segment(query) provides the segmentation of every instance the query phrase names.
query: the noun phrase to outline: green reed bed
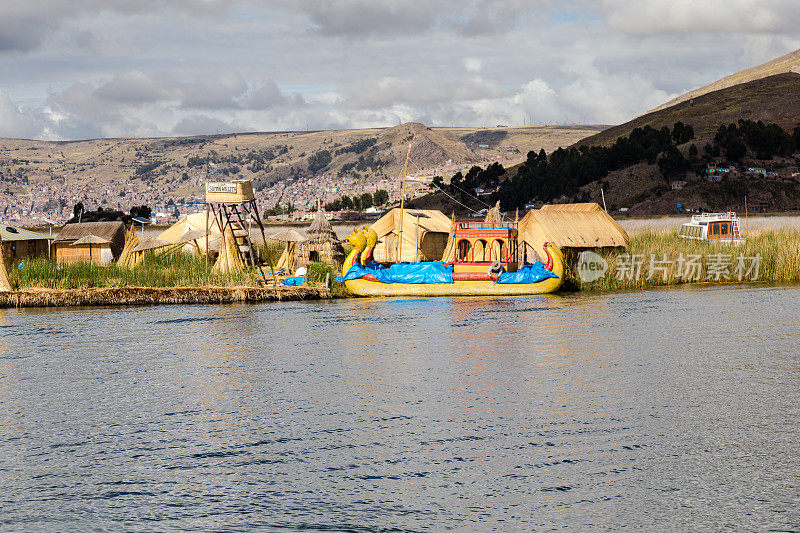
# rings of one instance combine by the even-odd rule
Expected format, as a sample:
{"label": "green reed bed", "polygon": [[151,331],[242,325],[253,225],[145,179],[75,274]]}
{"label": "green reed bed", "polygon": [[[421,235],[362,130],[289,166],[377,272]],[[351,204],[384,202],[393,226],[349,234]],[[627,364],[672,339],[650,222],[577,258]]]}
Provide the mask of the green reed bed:
{"label": "green reed bed", "polygon": [[692,283],[729,283],[752,282],[789,283],[800,282],[800,231],[793,230],[763,231],[749,236],[746,243],[734,246],[680,238],[673,232],[644,232],[632,235],[627,251],[599,252],[606,264],[606,273],[595,280],[586,282],[593,274],[577,260],[567,274],[566,284],[584,290],[635,290],[659,286]]}
{"label": "green reed bed", "polygon": [[115,264],[100,266],[87,263],[70,263],[58,264],[49,259],[38,259],[25,261],[21,268],[13,267],[9,268],[10,281],[17,288],[80,289],[98,287],[175,287],[232,286],[259,287],[259,277],[251,271],[220,276],[212,274],[213,263],[206,263],[204,258],[177,253],[164,255],[146,254],[143,263],[133,269],[121,268]]}

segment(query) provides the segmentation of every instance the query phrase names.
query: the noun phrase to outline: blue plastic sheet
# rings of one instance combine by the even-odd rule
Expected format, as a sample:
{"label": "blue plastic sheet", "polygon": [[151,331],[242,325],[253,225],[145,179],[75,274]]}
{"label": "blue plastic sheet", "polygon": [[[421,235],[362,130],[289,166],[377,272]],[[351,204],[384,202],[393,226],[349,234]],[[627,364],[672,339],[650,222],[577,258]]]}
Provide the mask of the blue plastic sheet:
{"label": "blue plastic sheet", "polygon": [[526,263],[519,268],[516,272],[503,272],[498,276],[497,283],[514,284],[521,284],[536,283],[551,278],[557,278],[558,276],[544,267],[544,265],[540,260],[533,264]]}
{"label": "blue plastic sheet", "polygon": [[345,281],[356,279],[372,274],[378,281],[389,284],[395,283],[416,284],[442,284],[453,283],[453,266],[447,266],[441,261],[433,262],[403,263],[396,263],[387,268],[377,263],[371,263],[367,265],[355,264],[350,268],[344,277]]}
{"label": "blue plastic sheet", "polygon": [[296,276],[292,276],[294,277],[289,277],[282,283],[283,285],[294,286],[301,285],[306,281],[306,277]]}

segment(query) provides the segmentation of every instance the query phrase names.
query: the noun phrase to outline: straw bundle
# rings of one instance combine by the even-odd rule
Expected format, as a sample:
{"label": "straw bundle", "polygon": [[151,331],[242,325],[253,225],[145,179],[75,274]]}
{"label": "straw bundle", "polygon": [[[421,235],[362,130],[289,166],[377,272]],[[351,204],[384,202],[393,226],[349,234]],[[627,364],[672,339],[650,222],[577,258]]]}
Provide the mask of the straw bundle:
{"label": "straw bundle", "polygon": [[244,271],[244,266],[242,262],[233,232],[229,224],[225,229],[218,258],[212,269],[213,274],[228,274],[234,272],[240,272]]}
{"label": "straw bundle", "polygon": [[442,257],[442,261],[447,262],[453,262],[455,259],[455,235],[456,225],[454,211],[451,216],[451,223],[447,241],[447,244]]}
{"label": "straw bundle", "polygon": [[284,270],[290,272],[294,272],[296,263],[295,261],[296,243],[288,240],[282,254],[275,268],[278,270]]}
{"label": "straw bundle", "polygon": [[8,292],[12,291],[12,286],[11,286],[5,262],[3,247],[2,243],[2,239],[0,239],[0,292]]}
{"label": "straw bundle", "polygon": [[132,225],[126,235],[124,248],[117,262],[117,266],[124,268],[132,268],[138,265],[141,261],[141,254],[134,253],[134,249],[140,244],[140,239]]}
{"label": "straw bundle", "polygon": [[500,202],[498,201],[495,206],[489,209],[486,216],[485,223],[501,223]]}

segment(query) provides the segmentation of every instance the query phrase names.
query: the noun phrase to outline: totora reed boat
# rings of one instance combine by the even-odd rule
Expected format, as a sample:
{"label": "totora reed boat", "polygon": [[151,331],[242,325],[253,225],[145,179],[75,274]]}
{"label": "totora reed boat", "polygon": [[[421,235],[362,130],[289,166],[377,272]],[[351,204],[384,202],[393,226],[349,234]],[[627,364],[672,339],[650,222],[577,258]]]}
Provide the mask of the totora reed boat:
{"label": "totora reed boat", "polygon": [[478,296],[505,296],[547,294],[557,291],[562,283],[564,271],[563,255],[558,247],[551,243],[544,245],[547,262],[527,263],[517,247],[517,230],[514,223],[481,223],[469,222],[455,224],[448,246],[452,261],[402,262],[386,266],[374,261],[372,253],[379,237],[372,229],[355,230],[346,240],[354,247],[343,264],[342,275],[345,285],[352,294],[359,296],[383,297]]}

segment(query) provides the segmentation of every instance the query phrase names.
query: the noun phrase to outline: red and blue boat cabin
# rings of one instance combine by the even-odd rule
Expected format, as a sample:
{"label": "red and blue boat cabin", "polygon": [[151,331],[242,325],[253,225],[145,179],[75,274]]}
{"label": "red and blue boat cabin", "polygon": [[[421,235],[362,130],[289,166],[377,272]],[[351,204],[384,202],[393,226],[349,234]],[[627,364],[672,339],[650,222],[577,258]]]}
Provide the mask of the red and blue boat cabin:
{"label": "red and blue boat cabin", "polygon": [[498,223],[476,222],[461,222],[456,225],[454,241],[456,246],[455,250],[454,273],[468,273],[475,272],[486,273],[494,263],[499,262],[506,271],[515,272],[518,266],[518,251],[517,236],[518,232],[515,223],[503,222]]}

